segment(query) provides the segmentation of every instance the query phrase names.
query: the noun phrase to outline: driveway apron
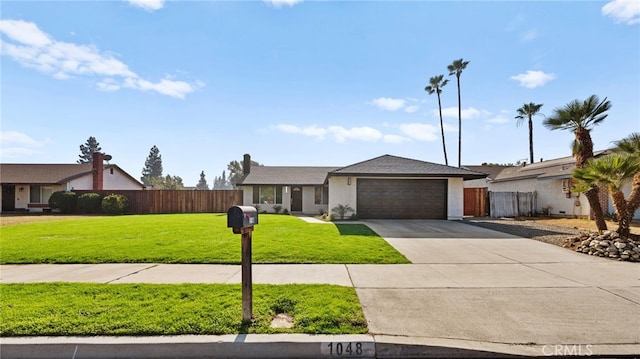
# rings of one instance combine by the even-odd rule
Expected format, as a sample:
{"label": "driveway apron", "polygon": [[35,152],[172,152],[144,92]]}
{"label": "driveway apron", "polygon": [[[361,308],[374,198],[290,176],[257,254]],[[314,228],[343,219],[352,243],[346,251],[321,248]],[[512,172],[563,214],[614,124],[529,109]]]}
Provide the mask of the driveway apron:
{"label": "driveway apron", "polygon": [[432,220],[370,220],[364,222],[414,263],[406,265],[349,265],[348,269],[373,334],[462,340],[497,343],[555,345],[570,343],[580,345],[640,345],[640,267],[637,263],[617,262],[576,253],[553,245],[472,226],[461,222]]}

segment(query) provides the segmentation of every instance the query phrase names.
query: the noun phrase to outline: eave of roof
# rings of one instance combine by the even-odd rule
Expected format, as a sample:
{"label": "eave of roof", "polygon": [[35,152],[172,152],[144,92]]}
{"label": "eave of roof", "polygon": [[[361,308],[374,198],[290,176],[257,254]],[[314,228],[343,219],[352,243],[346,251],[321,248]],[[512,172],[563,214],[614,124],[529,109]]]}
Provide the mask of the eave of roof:
{"label": "eave of roof", "polygon": [[302,167],[286,166],[260,166],[252,168],[250,173],[242,178],[237,184],[238,186],[251,185],[322,185],[326,183],[328,173],[337,167],[322,167],[306,166]]}
{"label": "eave of roof", "polygon": [[469,170],[464,168],[453,167],[440,164],[395,156],[389,155],[384,155],[375,158],[340,168],[330,172],[328,176],[361,176],[398,177],[423,177],[427,178],[442,177],[447,177],[462,178],[466,180],[473,179],[487,178],[486,174]]}

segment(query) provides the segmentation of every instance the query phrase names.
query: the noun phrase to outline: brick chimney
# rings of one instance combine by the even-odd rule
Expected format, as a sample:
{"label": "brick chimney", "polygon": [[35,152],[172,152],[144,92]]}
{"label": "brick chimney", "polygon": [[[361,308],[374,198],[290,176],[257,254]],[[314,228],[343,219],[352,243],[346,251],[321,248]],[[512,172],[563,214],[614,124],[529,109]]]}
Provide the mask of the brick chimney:
{"label": "brick chimney", "polygon": [[93,190],[103,190],[104,172],[104,154],[100,152],[93,152],[92,171],[93,176],[92,187]]}
{"label": "brick chimney", "polygon": [[251,158],[249,154],[244,154],[243,165],[243,173],[245,176],[249,174],[251,170]]}

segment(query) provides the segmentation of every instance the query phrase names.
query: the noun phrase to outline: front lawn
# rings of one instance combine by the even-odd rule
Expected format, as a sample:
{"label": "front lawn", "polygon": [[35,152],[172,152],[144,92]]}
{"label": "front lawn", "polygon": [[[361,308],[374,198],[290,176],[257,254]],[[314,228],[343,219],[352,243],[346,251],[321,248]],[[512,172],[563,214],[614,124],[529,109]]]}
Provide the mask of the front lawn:
{"label": "front lawn", "polygon": [[[247,333],[284,333],[361,334],[367,332],[367,325],[354,288],[328,285],[253,285],[253,313],[255,320],[251,326],[242,323],[241,285],[199,285],[185,284],[175,285],[129,284],[39,283],[34,284],[1,284],[2,300],[0,304],[0,336],[85,336],[108,335],[136,336],[149,335],[213,335]],[[290,329],[276,329],[269,327],[273,316],[281,312],[286,312],[294,318],[294,327]]]}
{"label": "front lawn", "polygon": [[[239,264],[241,260],[241,246],[240,235],[235,235],[226,225],[226,214],[172,214],[168,215],[141,215],[86,218],[82,219],[11,225],[0,227],[0,264],[51,263],[204,263]],[[407,259],[369,228],[360,224],[311,224],[292,216],[262,214],[255,228],[252,242],[254,263],[342,263],[369,264],[410,263]]]}

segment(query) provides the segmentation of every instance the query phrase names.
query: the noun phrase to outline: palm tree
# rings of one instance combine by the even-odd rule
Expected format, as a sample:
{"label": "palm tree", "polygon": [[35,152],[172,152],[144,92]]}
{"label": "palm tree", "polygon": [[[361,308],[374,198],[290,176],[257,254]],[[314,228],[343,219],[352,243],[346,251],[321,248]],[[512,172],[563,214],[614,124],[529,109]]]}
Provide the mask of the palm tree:
{"label": "palm tree", "polygon": [[[563,107],[554,109],[554,115],[546,118],[543,122],[544,126],[551,130],[569,130],[573,132],[575,137],[573,144],[573,152],[576,162],[576,168],[583,168],[587,160],[593,157],[593,143],[590,134],[591,129],[595,126],[599,124],[609,115],[604,112],[609,110],[611,106],[610,102],[605,99],[600,101],[597,95],[593,95],[583,101],[574,100]],[[606,230],[607,228],[602,208],[598,196],[599,191],[597,186],[593,185],[585,194],[590,205],[596,225],[599,231]]]}
{"label": "palm tree", "polygon": [[[633,133],[624,139],[615,142],[616,146],[614,150],[618,153],[622,153],[636,158],[640,161],[640,133]],[[633,177],[631,193],[628,198],[628,209],[630,217],[629,221],[631,220],[634,214],[640,206],[640,168]]]}
{"label": "palm tree", "polygon": [[443,123],[442,114],[441,100],[440,96],[442,89],[448,82],[448,80],[443,80],[444,75],[440,75],[436,76],[429,79],[430,85],[425,87],[425,91],[427,91],[430,95],[435,92],[438,98],[439,112],[442,140],[444,157],[445,161],[445,165],[448,165],[448,161],[446,149]]}
{"label": "palm tree", "polygon": [[528,104],[524,104],[521,108],[517,109],[518,115],[514,117],[517,119],[517,127],[523,124],[525,118],[528,118],[529,134],[529,145],[530,159],[530,163],[534,163],[533,138],[533,124],[532,117],[538,114],[539,111],[543,104],[536,104],[532,102]]}
{"label": "palm tree", "polygon": [[447,67],[450,76],[455,74],[457,79],[458,101],[459,128],[458,129],[458,167],[461,167],[461,106],[460,83],[460,76],[462,72],[466,67],[470,61],[465,61],[461,58],[462,59],[454,60],[452,64]]}
{"label": "palm tree", "polygon": [[[603,186],[608,189],[618,216],[618,227],[617,232],[623,237],[628,237],[630,233],[630,222],[634,212],[631,210],[629,201],[625,199],[622,189],[623,184],[630,179],[640,171],[640,162],[639,158],[633,156],[622,154],[612,154],[606,156],[590,159],[583,168],[578,168],[574,170],[573,177],[581,181],[584,190],[588,190],[595,186]],[[578,190],[582,187],[579,185]]]}

